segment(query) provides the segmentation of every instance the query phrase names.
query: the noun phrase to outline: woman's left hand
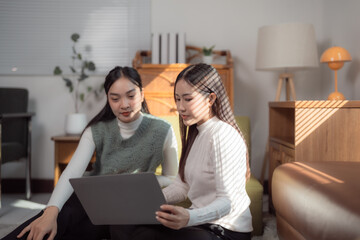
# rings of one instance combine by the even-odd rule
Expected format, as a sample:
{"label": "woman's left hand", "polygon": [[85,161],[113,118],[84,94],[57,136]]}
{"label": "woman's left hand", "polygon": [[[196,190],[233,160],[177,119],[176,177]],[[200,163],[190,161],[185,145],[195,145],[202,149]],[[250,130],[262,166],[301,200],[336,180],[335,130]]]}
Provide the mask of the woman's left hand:
{"label": "woman's left hand", "polygon": [[169,205],[163,205],[160,207],[162,211],[157,211],[156,214],[156,219],[165,226],[172,229],[178,230],[186,226],[188,222],[190,217],[189,213],[185,208],[177,206]]}

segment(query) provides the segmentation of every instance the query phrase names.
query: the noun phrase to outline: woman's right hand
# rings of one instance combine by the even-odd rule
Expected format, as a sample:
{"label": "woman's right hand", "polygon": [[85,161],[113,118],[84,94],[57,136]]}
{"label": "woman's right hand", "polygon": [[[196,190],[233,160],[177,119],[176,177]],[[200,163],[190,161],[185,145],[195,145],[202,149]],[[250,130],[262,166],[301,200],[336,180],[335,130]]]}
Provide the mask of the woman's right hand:
{"label": "woman's right hand", "polygon": [[25,227],[17,237],[18,238],[20,238],[30,230],[27,240],[43,240],[44,236],[47,234],[49,234],[48,240],[53,240],[57,232],[57,218],[59,211],[59,209],[55,206],[50,206],[44,210],[44,213],[38,218],[32,222],[26,227]]}

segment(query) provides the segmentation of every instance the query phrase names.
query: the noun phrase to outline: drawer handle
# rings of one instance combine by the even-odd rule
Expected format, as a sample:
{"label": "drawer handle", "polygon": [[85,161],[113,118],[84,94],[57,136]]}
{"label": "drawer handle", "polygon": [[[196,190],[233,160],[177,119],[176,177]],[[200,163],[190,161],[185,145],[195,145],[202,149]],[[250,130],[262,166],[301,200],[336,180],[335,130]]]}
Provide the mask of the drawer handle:
{"label": "drawer handle", "polygon": [[170,112],[176,112],[177,110],[177,108],[170,108]]}
{"label": "drawer handle", "polygon": [[173,87],[175,84],[175,82],[171,82],[170,85],[171,86]]}

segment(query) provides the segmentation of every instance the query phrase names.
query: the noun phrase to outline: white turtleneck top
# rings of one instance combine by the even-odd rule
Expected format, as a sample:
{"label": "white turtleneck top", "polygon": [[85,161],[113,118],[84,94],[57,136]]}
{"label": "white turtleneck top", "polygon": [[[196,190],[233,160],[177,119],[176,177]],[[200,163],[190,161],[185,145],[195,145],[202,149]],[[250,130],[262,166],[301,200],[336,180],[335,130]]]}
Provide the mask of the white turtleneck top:
{"label": "white turtleneck top", "polygon": [[[73,189],[69,182],[69,178],[74,178],[81,177],[84,173],[90,161],[95,150],[95,144],[92,135],[91,129],[89,126],[84,132],[79,142],[78,146],[69,163],[63,172],[51,196],[47,206],[56,206],[60,210],[73,192]],[[173,129],[171,126],[170,128],[164,142],[163,149],[163,153],[164,159],[162,163],[162,175],[156,177],[162,187],[169,185],[175,177],[178,171],[177,144],[175,134]],[[122,138],[127,139],[133,135],[141,123],[143,118],[142,113],[137,120],[129,123],[125,123],[118,120],[118,124]]]}
{"label": "white turtleneck top", "polygon": [[168,203],[174,203],[182,201],[188,197],[192,203],[192,207],[188,209],[190,216],[188,226],[198,225],[206,223],[211,223],[218,224],[230,230],[240,232],[252,232],[252,217],[249,209],[250,201],[245,188],[246,180],[246,144],[238,132],[230,125],[220,120],[216,116],[197,127],[199,132],[188,155],[185,167],[185,184],[178,175],[174,182],[164,189],[162,189]]}

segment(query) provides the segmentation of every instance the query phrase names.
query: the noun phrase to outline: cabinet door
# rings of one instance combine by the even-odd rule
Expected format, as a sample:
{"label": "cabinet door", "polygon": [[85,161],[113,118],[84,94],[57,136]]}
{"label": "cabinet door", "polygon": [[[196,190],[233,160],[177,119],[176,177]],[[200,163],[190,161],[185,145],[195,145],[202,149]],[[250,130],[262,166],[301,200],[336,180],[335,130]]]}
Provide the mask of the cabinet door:
{"label": "cabinet door", "polygon": [[269,152],[269,161],[270,159],[269,168],[269,191],[271,188],[271,183],[273,171],[275,170],[275,168],[282,164],[282,153],[280,150],[280,146],[277,144],[270,143]]}
{"label": "cabinet door", "polygon": [[282,164],[295,161],[295,153],[294,149],[276,142],[270,141],[269,146],[269,162],[270,160],[269,167],[269,172],[268,189],[270,198],[269,199],[269,205],[270,209],[268,209],[272,212],[275,212],[273,208],[272,202],[271,199],[272,193],[271,189],[272,183],[272,179],[273,173],[276,168]]}
{"label": "cabinet door", "polygon": [[162,68],[151,68],[149,69],[139,69],[138,71],[142,79],[144,91],[147,92],[171,92],[172,94],[174,85],[177,76],[181,70],[182,69],[169,70]]}
{"label": "cabinet door", "polygon": [[183,69],[176,69],[154,68],[150,68],[148,69],[137,69],[142,79],[143,83],[144,92],[145,98],[149,108],[150,113],[157,116],[166,115],[177,115],[176,107],[173,95],[174,87],[174,83],[178,74]]}
{"label": "cabinet door", "polygon": [[145,92],[144,94],[150,113],[151,114],[156,116],[177,115],[177,110],[173,95],[172,93],[163,93]]}
{"label": "cabinet door", "polygon": [[272,178],[275,168],[281,165],[282,154],[281,152],[278,144],[275,144],[271,142],[269,144],[269,173],[268,182],[269,202],[269,210],[271,213],[275,212],[275,210],[272,203],[272,197],[271,199],[272,193],[271,188],[272,182]]}
{"label": "cabinet door", "polygon": [[281,162],[282,164],[287,163],[294,162],[295,160],[295,153],[294,149],[284,146],[281,146],[281,151],[282,155],[281,158]]}

